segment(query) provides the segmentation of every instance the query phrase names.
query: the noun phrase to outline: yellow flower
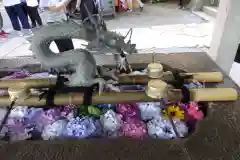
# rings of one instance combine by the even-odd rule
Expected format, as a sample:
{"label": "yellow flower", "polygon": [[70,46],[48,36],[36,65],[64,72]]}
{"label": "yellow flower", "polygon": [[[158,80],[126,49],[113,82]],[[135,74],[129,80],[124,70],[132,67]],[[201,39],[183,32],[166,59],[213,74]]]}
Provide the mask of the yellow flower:
{"label": "yellow flower", "polygon": [[182,110],[177,106],[168,106],[167,108],[163,110],[163,117],[168,118],[168,114],[169,115],[173,117],[179,118],[180,119],[184,119],[184,111]]}

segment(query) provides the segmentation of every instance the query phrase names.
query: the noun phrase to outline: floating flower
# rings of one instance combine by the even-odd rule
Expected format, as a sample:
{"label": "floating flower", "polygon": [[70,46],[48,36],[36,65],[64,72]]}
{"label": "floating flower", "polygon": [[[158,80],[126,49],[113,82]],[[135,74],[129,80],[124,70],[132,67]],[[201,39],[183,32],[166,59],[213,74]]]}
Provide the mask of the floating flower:
{"label": "floating flower", "polygon": [[81,117],[77,117],[75,118],[74,118],[69,121],[63,134],[66,137],[73,138],[77,138],[81,139],[86,138],[93,136],[98,136],[102,134],[102,130],[100,121],[98,120],[94,120],[94,119],[90,117],[86,117],[80,118]]}
{"label": "floating flower", "polygon": [[144,90],[145,86],[141,85],[123,85],[119,86],[119,87],[121,91],[132,90]]}
{"label": "floating flower", "polygon": [[53,139],[59,137],[61,137],[63,135],[63,131],[64,131],[67,125],[68,121],[65,119],[61,120],[59,120],[51,124],[46,125],[43,130],[42,134],[42,138],[45,140]]}
{"label": "floating flower", "polygon": [[30,136],[29,132],[34,130],[34,128],[32,127],[27,126],[24,122],[24,118],[18,118],[20,117],[16,118],[17,117],[13,118],[8,118],[5,125],[8,130],[8,134],[10,138],[11,141],[14,141],[25,140],[31,137],[31,134]]}
{"label": "floating flower", "polygon": [[194,118],[198,120],[202,120],[204,117],[203,113],[201,113],[203,112],[199,110],[198,105],[198,104],[193,102],[188,105],[187,113]]}
{"label": "floating flower", "polygon": [[9,131],[15,133],[20,133],[18,134],[22,133],[25,133],[26,127],[24,124],[24,119],[12,118],[8,118],[6,122],[6,126],[7,126]]}
{"label": "floating flower", "polygon": [[168,118],[168,114],[169,115],[173,117],[179,118],[180,119],[184,119],[184,111],[182,110],[177,106],[168,106],[167,108],[163,110],[164,117]]}
{"label": "floating flower", "polygon": [[10,76],[6,76],[0,79],[6,80],[11,79],[17,79],[24,78],[30,76],[30,73],[28,71],[24,70],[16,72],[15,72],[11,75]]}
{"label": "floating flower", "polygon": [[9,117],[14,118],[21,118],[25,117],[28,113],[28,107],[26,106],[17,106],[13,108],[10,113]]}
{"label": "floating flower", "polygon": [[160,114],[160,107],[158,107],[162,104],[158,102],[144,102],[142,103],[137,103],[138,107],[140,110],[141,114],[141,118],[144,120],[150,120],[154,118],[159,116]]}
{"label": "floating flower", "polygon": [[133,117],[140,118],[140,111],[138,107],[136,106],[138,105],[126,104],[118,104],[116,108],[116,111],[123,116],[124,120],[125,119],[128,117]]}
{"label": "floating flower", "polygon": [[202,83],[198,82],[191,82],[193,83],[185,84],[183,85],[189,89],[196,88],[205,88],[205,87]]}
{"label": "floating flower", "polygon": [[159,116],[159,117],[153,119],[147,123],[147,127],[149,136],[153,138],[168,139],[172,139],[174,136],[173,132],[174,132],[172,128],[171,124],[168,119],[163,119],[163,118]]}
{"label": "floating flower", "polygon": [[187,110],[188,106],[187,104],[179,103],[178,105],[180,109],[184,110],[185,112]]}
{"label": "floating flower", "polygon": [[106,113],[100,116],[100,120],[103,126],[104,131],[108,133],[110,132],[111,134],[114,133],[118,132],[118,131],[120,128],[122,124],[122,119],[121,121],[122,116],[116,113],[112,110],[108,110]]}
{"label": "floating flower", "polygon": [[60,107],[61,112],[61,116],[69,120],[73,118],[74,118],[75,112],[75,107],[77,106],[73,105],[68,105]]}
{"label": "floating flower", "polygon": [[60,119],[61,117],[61,113],[59,109],[55,108],[50,108],[52,109],[49,109],[40,115],[40,116],[38,120],[39,125],[41,122],[43,126],[50,124]]}
{"label": "floating flower", "polygon": [[116,104],[99,104],[95,106],[99,107],[97,108],[103,109],[107,108],[108,109],[112,109],[116,107]]}
{"label": "floating flower", "polygon": [[44,111],[42,108],[32,108],[34,107],[30,108],[29,107],[27,115],[25,115],[25,118],[30,121],[33,120],[39,115],[45,112]]}
{"label": "floating flower", "polygon": [[[154,138],[167,139],[172,139],[177,137],[177,136],[169,119],[166,119],[159,116],[160,117],[155,118],[147,123],[147,127],[149,136]],[[177,132],[178,133],[180,137],[184,137],[188,132],[188,128],[185,123],[181,121],[178,119],[174,118],[173,121],[174,125],[175,124]]]}
{"label": "floating flower", "polygon": [[52,123],[60,119],[61,117],[61,113],[59,109],[55,108],[50,109],[46,111],[45,111],[41,108],[33,108],[29,109],[29,114],[25,117],[26,119],[26,123],[30,125],[34,125],[38,131],[43,131],[41,130],[45,127],[44,126]]}
{"label": "floating flower", "polygon": [[130,117],[125,120],[127,121],[124,121],[121,127],[121,135],[123,136],[135,138],[144,138],[147,134],[147,128],[145,123],[139,119],[134,117]]}
{"label": "floating flower", "polygon": [[[181,121],[180,119],[174,118],[173,117],[173,122],[176,128],[177,132],[181,138],[185,137],[188,133],[188,128],[185,122]],[[174,131],[174,137],[178,137],[177,136]]]}

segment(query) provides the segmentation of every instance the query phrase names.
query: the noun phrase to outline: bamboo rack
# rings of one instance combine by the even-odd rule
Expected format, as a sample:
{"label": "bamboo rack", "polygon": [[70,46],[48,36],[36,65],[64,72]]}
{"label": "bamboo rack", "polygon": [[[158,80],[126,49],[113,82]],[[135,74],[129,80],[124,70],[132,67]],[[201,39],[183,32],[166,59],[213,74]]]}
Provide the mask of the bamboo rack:
{"label": "bamboo rack", "polygon": [[[120,93],[112,92],[104,93],[100,95],[94,95],[92,98],[92,104],[107,104],[128,103],[141,102],[158,101],[155,99],[153,99],[149,97],[142,91],[129,91],[127,92],[118,92]],[[236,101],[238,98],[238,94],[236,90],[231,88],[205,88],[201,89],[191,89],[190,92],[190,97],[191,101]],[[59,93],[54,96],[54,104],[57,105],[64,105],[71,104],[78,105],[83,103],[84,95],[83,93]],[[45,106],[46,104],[46,99],[44,98],[40,100],[38,95],[31,95],[30,97],[24,100],[17,100],[15,104],[15,105],[26,106]],[[182,98],[182,95],[180,90],[174,89],[175,90],[170,90],[168,94],[168,99],[170,100],[179,102]],[[10,97],[7,95],[3,95],[5,96],[0,96],[0,105],[2,106],[6,106],[10,104]]]}
{"label": "bamboo rack", "polygon": [[[220,72],[200,72],[196,73],[182,73],[179,75],[184,76],[191,75],[194,77],[191,79],[186,79],[186,82],[192,82],[196,81],[201,82],[216,83],[223,82],[223,74]],[[146,84],[149,82],[150,78],[146,75],[138,75],[134,76],[124,75],[120,75],[119,78],[119,83],[122,84]],[[165,72],[161,78],[160,79],[166,82],[170,82],[175,80],[174,79],[173,75],[169,72]]]}
{"label": "bamboo rack", "polygon": [[[56,78],[52,78],[34,79],[30,79],[26,78],[24,79],[4,80],[0,80],[0,88],[7,88],[12,85],[18,83],[22,83],[22,82],[26,83],[29,88],[43,88],[53,86],[56,84]],[[193,75],[193,79],[187,79],[186,81],[190,82],[194,81],[203,82],[222,82],[223,80],[223,76],[221,72],[199,72],[197,73],[181,73],[182,76],[189,75]],[[149,82],[150,78],[149,79],[147,75],[132,76],[126,75],[120,75],[119,78],[119,84],[146,84]],[[174,81],[174,77],[169,73],[165,73],[163,77],[161,78],[160,79],[166,82]]]}

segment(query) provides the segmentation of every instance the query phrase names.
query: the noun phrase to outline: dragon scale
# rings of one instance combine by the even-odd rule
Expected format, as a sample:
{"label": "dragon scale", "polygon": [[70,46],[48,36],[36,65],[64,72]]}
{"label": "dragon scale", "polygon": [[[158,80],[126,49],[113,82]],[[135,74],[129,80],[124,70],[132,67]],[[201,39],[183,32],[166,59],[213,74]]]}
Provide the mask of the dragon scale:
{"label": "dragon scale", "polygon": [[36,54],[36,57],[44,67],[51,69],[55,69],[58,71],[65,71],[66,69],[75,71],[69,78],[69,86],[91,86],[96,81],[93,81],[96,74],[97,67],[96,62],[93,56],[89,51],[82,49],[77,49],[61,52],[61,54],[57,54],[51,51],[49,47],[52,41],[58,39],[67,39],[65,38],[72,39],[74,38],[79,39],[84,39],[85,36],[83,30],[76,24],[74,22],[66,21],[66,22],[51,24],[47,26],[36,32],[32,38],[31,47],[32,51]]}
{"label": "dragon scale", "polygon": [[[112,81],[108,84],[104,79],[98,77],[100,76],[98,71],[96,62],[93,56],[90,52],[95,51],[99,52],[105,49],[114,50],[119,52],[116,57],[121,56],[125,59],[124,51],[130,54],[136,51],[136,45],[131,43],[130,38],[126,44],[125,39],[128,34],[124,37],[114,32],[108,31],[106,25],[103,20],[101,14],[97,15],[91,15],[86,6],[85,7],[88,12],[88,18],[79,24],[73,20],[70,19],[66,21],[51,24],[42,28],[36,32],[32,38],[31,43],[30,49],[35,53],[37,58],[43,66],[49,69],[53,69],[58,72],[71,71],[74,73],[68,76],[69,81],[68,86],[82,86],[87,87],[97,83],[99,84],[99,92],[101,93],[104,87],[105,86],[113,90],[117,90],[111,83],[117,83]],[[49,47],[51,42],[58,39],[81,39],[86,40],[89,42],[85,49],[75,49],[66,51],[59,54],[55,54]],[[102,77],[104,73],[115,79],[113,73],[106,73],[102,70],[100,70]],[[121,61],[123,65],[120,65],[120,67],[127,65],[122,61]],[[131,28],[128,33],[132,34]]]}

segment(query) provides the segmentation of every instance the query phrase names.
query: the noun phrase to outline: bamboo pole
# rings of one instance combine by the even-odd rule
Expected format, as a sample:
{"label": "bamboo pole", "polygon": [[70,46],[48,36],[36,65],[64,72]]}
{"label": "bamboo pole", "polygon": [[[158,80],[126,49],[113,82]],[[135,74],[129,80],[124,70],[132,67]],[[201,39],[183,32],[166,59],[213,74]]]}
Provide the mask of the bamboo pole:
{"label": "bamboo pole", "polygon": [[209,88],[206,88],[202,89],[191,89],[191,99],[194,99],[194,101],[230,101],[234,101],[238,99],[238,94],[236,90],[231,88],[213,88],[215,89]]}
{"label": "bamboo pole", "polygon": [[[22,79],[4,80],[0,80],[0,88],[7,88],[12,85],[18,83],[25,82],[29,88],[45,88],[52,86],[56,84],[56,78],[51,78],[35,79],[31,79],[25,78],[27,79]],[[193,75],[193,79],[189,79],[186,81],[190,82],[194,81],[203,82],[222,82],[223,80],[223,76],[221,72],[200,72],[198,73],[181,73],[182,76],[189,75]],[[120,75],[119,78],[119,84],[147,84],[150,79],[145,75],[134,76],[124,75]],[[164,73],[164,76],[160,79],[167,82],[169,82],[175,80],[171,73]]]}
{"label": "bamboo pole", "polygon": [[195,80],[199,82],[207,82],[211,83],[218,82],[223,82],[223,80],[224,78],[222,73],[220,72],[198,72],[196,73],[181,73],[180,75],[184,76],[188,75],[192,75],[193,77],[192,79],[188,79],[188,81],[192,81]]}
{"label": "bamboo pole", "polygon": [[[182,73],[179,75],[184,76],[192,75],[194,77],[191,79],[186,79],[186,82],[195,82],[193,81],[203,82],[214,83],[223,82],[223,74],[220,72],[200,72],[196,73]],[[146,84],[148,83],[150,79],[148,76],[144,75],[129,76],[127,75],[120,75],[119,78],[119,83],[122,84]],[[163,77],[159,78],[163,81],[168,82],[174,81],[174,78],[171,72],[165,72],[164,74],[163,72]]]}
{"label": "bamboo pole", "polygon": [[54,86],[56,84],[56,80],[58,79],[54,78],[50,78],[34,79],[30,79],[26,78],[24,79],[20,79],[4,80],[0,80],[0,88],[6,89],[15,84],[22,83],[26,83],[27,87],[30,88],[45,88],[45,87],[47,88],[51,86]]}
{"label": "bamboo pole", "polygon": [[[142,91],[129,91],[127,92],[112,92],[104,93],[99,96],[100,95],[94,95],[92,98],[92,104],[109,104],[126,103],[143,102],[156,101],[156,100],[149,97]],[[205,88],[201,89],[191,89],[190,92],[190,97],[191,101],[236,101],[238,98],[238,94],[236,90],[231,88]],[[71,104],[78,105],[83,103],[84,95],[80,93],[59,93],[54,96],[54,104],[57,105],[64,105]],[[44,98],[40,100],[38,95],[31,95],[28,99],[22,100],[17,100],[15,104],[15,105],[26,106],[45,106],[46,104],[46,99]],[[174,89],[175,90],[170,90],[168,94],[168,98],[169,100],[178,101],[178,102],[182,99],[182,95],[180,90]],[[9,96],[5,95],[6,96],[0,96],[0,105],[2,106],[6,106],[10,104],[10,101]]]}

